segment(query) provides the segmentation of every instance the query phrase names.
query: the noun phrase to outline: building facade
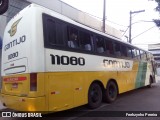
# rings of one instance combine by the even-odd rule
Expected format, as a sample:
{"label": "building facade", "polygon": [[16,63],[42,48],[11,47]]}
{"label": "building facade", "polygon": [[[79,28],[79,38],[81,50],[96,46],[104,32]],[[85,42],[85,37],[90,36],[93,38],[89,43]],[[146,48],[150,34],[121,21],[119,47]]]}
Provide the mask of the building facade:
{"label": "building facade", "polygon": [[[100,31],[102,31],[102,26],[103,24],[101,20],[99,20],[91,15],[81,11],[59,0],[45,0],[45,2],[40,0],[9,0],[9,8],[7,12],[0,16],[0,34],[1,38],[3,38],[4,30],[6,25],[9,20],[21,10],[27,6],[32,3],[35,3],[45,7],[53,10],[74,20],[87,26],[91,27]],[[114,36],[118,38],[121,38],[122,35],[120,31],[107,25],[106,26],[106,34],[108,34]]]}

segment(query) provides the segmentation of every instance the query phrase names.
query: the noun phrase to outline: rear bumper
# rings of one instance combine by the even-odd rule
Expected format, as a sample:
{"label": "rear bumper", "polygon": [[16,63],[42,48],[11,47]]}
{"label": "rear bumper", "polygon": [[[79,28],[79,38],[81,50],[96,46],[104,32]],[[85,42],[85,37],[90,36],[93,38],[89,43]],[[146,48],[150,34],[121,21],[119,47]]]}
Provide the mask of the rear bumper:
{"label": "rear bumper", "polygon": [[30,111],[34,112],[35,111],[39,112],[48,111],[47,107],[47,103],[46,102],[45,97],[30,98],[28,97],[22,97],[9,95],[1,94],[0,97],[0,99],[3,105],[4,105],[8,108],[19,111]]}

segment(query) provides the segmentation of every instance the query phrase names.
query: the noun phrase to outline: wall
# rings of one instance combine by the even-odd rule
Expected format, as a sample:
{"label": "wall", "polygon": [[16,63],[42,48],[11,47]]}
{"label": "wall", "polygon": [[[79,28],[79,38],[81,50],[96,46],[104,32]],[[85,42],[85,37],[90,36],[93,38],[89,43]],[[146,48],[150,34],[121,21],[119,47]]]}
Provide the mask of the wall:
{"label": "wall", "polygon": [[[45,7],[53,10],[70,18],[76,21],[86,25],[87,26],[91,27],[100,31],[102,31],[102,21],[101,21],[94,17],[75,8],[59,0],[45,0],[45,3],[44,1],[36,0],[27,0],[27,1],[35,3]],[[122,36],[120,31],[107,25],[106,26],[106,33],[116,37],[121,38],[121,36]]]}

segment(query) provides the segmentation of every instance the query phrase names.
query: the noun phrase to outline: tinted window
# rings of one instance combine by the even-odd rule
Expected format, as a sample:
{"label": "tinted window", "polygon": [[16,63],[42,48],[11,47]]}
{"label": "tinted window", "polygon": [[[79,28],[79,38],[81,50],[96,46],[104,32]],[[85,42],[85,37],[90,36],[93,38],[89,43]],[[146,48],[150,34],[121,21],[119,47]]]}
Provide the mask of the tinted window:
{"label": "tinted window", "polygon": [[100,53],[104,53],[105,51],[105,44],[103,43],[105,43],[103,38],[101,37],[96,37],[95,41],[96,41],[97,52]]}
{"label": "tinted window", "polygon": [[121,54],[123,57],[127,57],[127,47],[125,45],[121,45]]}
{"label": "tinted window", "polygon": [[78,30],[77,29],[72,27],[68,27],[68,39],[67,43],[68,47],[73,48],[79,48],[79,44],[78,35]]}
{"label": "tinted window", "polygon": [[136,50],[137,52],[137,56],[136,56],[138,59],[139,61],[141,59],[140,52],[140,50]]}
{"label": "tinted window", "polygon": [[79,36],[80,40],[80,45],[81,49],[88,50],[86,51],[91,51],[92,49],[92,44],[90,36],[91,35],[86,32],[80,31],[79,34],[80,38]]}
{"label": "tinted window", "polygon": [[63,22],[60,21],[55,18],[51,17],[47,15],[43,14],[43,21],[44,33],[44,37],[45,43],[44,41],[45,47],[47,47],[51,48],[55,45],[62,46],[64,46],[64,42],[63,38],[64,34],[64,26]]}
{"label": "tinted window", "polygon": [[120,44],[116,42],[114,44],[115,55],[118,57],[122,56],[121,55]]}
{"label": "tinted window", "polygon": [[54,21],[50,19],[48,19],[46,25],[47,23],[47,30],[46,28],[47,32],[46,30],[47,34],[47,39],[49,43],[54,44],[56,43],[56,25],[55,21]]}
{"label": "tinted window", "polygon": [[112,41],[108,40],[105,40],[106,50],[107,55],[113,55],[114,54],[114,50]]}
{"label": "tinted window", "polygon": [[129,58],[133,58],[133,54],[132,56],[133,52],[132,54],[132,48],[131,47],[127,47],[127,55]]}

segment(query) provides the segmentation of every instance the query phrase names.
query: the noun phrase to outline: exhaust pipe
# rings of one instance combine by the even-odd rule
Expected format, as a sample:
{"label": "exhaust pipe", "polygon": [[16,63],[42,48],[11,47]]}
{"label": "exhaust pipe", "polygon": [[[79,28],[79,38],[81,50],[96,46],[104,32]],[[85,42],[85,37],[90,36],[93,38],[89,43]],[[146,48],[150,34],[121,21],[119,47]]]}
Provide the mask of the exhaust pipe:
{"label": "exhaust pipe", "polygon": [[8,9],[9,4],[9,0],[0,0],[0,15],[4,14]]}

